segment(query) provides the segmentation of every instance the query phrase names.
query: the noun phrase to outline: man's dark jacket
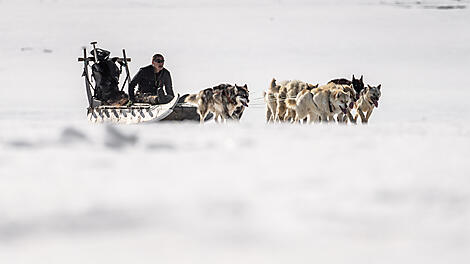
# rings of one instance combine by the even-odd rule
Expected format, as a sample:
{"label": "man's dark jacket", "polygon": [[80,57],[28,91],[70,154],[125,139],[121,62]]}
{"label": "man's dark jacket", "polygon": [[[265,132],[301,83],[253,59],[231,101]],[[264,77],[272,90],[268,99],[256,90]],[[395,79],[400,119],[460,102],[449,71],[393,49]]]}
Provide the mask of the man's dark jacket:
{"label": "man's dark jacket", "polygon": [[[134,77],[130,83],[129,88],[129,96],[132,100],[134,97],[134,89],[137,84],[139,93],[148,93],[152,95],[156,95],[161,98],[166,97],[174,98],[174,93],[172,87],[172,81],[170,73],[167,69],[163,68],[158,74],[155,73],[153,65],[149,65],[140,69]],[[165,88],[166,96],[163,90],[163,85]]]}

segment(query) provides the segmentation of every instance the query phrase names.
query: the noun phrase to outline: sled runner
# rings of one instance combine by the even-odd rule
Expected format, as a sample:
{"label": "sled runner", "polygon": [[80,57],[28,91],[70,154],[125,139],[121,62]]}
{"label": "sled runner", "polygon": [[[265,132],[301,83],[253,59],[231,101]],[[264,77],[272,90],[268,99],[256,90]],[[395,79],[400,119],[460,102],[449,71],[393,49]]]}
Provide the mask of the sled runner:
{"label": "sled runner", "polygon": [[134,124],[144,122],[155,122],[163,120],[171,114],[179,98],[178,94],[168,103],[159,105],[141,104],[137,103],[131,106],[106,106],[106,105],[94,107],[88,107],[87,116],[90,121],[98,123],[107,122],[125,124]]}
{"label": "sled runner", "polygon": [[[101,61],[96,50],[102,50],[95,47],[96,42],[92,42],[93,48],[93,56],[88,57],[86,47],[83,48],[83,57],[79,57],[78,61],[83,63],[83,76],[85,80],[85,85],[88,102],[87,117],[91,122],[102,123],[107,123],[133,124],[145,122],[173,121],[181,121],[188,120],[199,121],[199,115],[196,107],[185,103],[180,98],[179,94],[173,98],[169,103],[154,105],[142,103],[136,103],[129,106],[125,106],[107,105],[96,96],[97,92],[97,86],[93,87],[89,73],[90,69],[95,70],[94,65]],[[124,48],[122,58],[115,57],[108,60],[119,63],[121,67],[120,73],[124,67],[126,77],[120,89],[121,93],[124,88],[131,80],[128,64],[132,59],[127,58]],[[206,117],[206,121],[212,118],[213,114]]]}

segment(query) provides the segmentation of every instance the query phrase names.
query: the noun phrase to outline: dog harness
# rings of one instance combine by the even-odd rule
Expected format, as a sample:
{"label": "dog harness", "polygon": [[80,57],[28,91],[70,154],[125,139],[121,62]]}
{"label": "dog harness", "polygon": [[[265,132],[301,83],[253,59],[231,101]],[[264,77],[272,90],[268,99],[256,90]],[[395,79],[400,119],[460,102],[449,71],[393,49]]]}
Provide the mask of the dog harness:
{"label": "dog harness", "polygon": [[328,99],[329,109],[330,113],[334,113],[333,112],[334,107],[332,106],[330,98],[331,94],[331,91],[328,91]]}

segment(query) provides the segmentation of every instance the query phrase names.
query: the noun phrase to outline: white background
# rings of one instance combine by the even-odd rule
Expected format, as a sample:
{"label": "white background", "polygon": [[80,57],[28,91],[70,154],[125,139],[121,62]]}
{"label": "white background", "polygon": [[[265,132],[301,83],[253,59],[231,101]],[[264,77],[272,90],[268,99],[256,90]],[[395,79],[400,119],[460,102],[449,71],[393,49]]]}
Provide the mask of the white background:
{"label": "white background", "polygon": [[[467,263],[470,256],[470,169],[469,85],[467,76],[470,68],[470,17],[468,1],[367,1],[233,1],[175,1],[123,0],[117,1],[1,0],[0,9],[0,263],[406,263]],[[79,57],[84,46],[95,40],[117,57],[124,47],[131,58],[131,74],[149,63],[153,53],[164,53],[166,67],[171,71],[176,93],[191,93],[222,83],[248,84],[251,103],[240,123],[224,124],[163,123],[126,126],[107,126],[88,123],[85,116],[87,103]],[[277,80],[296,79],[323,84],[334,78],[349,77],[364,75],[365,82],[374,85],[382,84],[382,97],[367,126],[315,125],[266,125],[262,94],[274,76]],[[436,9],[444,5],[468,7],[461,9]]]}

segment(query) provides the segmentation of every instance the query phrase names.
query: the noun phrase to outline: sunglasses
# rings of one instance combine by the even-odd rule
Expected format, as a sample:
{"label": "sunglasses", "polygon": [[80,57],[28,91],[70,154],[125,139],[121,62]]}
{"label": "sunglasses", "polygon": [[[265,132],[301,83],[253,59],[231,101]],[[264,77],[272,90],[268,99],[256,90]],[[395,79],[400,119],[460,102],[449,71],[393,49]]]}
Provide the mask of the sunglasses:
{"label": "sunglasses", "polygon": [[158,59],[154,61],[157,63],[162,63],[165,61],[162,59]]}

